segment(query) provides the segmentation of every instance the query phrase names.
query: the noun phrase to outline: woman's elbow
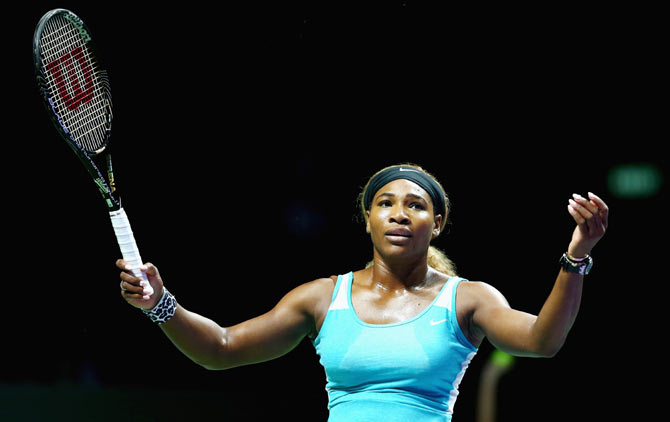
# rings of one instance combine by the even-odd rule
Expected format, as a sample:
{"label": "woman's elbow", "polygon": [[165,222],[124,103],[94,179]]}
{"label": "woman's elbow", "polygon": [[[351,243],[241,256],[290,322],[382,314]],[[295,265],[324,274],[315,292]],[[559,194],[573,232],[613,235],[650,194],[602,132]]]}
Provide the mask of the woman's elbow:
{"label": "woman's elbow", "polygon": [[516,348],[512,348],[496,347],[514,356],[522,357],[541,358],[552,358],[556,356],[563,346],[563,342],[555,342],[533,341]]}
{"label": "woman's elbow", "polygon": [[231,362],[227,359],[223,358],[215,358],[210,357],[206,358],[192,359],[198,365],[207,370],[214,371],[218,371],[230,369],[239,366]]}
{"label": "woman's elbow", "polygon": [[235,366],[229,357],[231,353],[230,349],[230,345],[226,335],[226,330],[223,329],[220,338],[211,346],[207,352],[191,358],[195,363],[207,370],[222,370],[229,369]]}
{"label": "woman's elbow", "polygon": [[542,358],[551,358],[555,357],[562,348],[565,342],[561,341],[562,342],[554,342],[545,344],[541,344],[536,347],[534,351],[534,356]]}

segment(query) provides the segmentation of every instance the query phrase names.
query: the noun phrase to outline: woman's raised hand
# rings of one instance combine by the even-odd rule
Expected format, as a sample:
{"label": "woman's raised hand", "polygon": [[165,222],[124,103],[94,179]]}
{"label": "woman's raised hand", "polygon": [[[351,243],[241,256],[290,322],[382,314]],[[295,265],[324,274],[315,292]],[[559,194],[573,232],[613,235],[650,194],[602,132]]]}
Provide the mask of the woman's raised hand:
{"label": "woman's raised hand", "polygon": [[596,244],[604,235],[608,226],[608,217],[609,209],[603,200],[594,194],[589,192],[587,199],[578,194],[573,194],[573,199],[569,199],[568,211],[578,225],[575,229],[567,252],[574,257],[583,257],[591,252],[592,249]]}

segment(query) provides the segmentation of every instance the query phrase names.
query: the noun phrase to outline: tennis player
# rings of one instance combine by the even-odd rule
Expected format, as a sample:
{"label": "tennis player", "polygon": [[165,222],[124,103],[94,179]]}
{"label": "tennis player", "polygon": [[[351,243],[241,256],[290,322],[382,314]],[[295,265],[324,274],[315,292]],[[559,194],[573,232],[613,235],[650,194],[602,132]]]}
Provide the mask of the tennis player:
{"label": "tennis player", "polygon": [[[450,260],[430,244],[444,229],[449,211],[449,201],[437,180],[421,168],[413,165],[396,165],[381,170],[370,179],[361,195],[361,207],[373,248],[373,259],[366,268],[302,284],[289,292],[267,313],[229,327],[224,327],[181,306],[165,287],[157,268],[151,264],[141,266],[156,293],[148,297],[142,281],[132,275],[123,260],[116,261],[121,273],[121,293],[128,303],[143,310],[187,357],[207,369],[224,369],[266,361],[286,354],[307,337],[311,340],[325,370],[330,422],[403,421],[450,421],[462,376],[485,337],[497,348],[515,356],[552,357],[560,350],[575,320],[580,304],[583,279],[592,267],[591,250],[606,232],[609,208],[598,196],[588,193],[588,199],[576,194],[569,200],[568,211],[576,223],[571,240],[557,267],[558,277],[538,316],[512,309],[502,294],[488,283],[468,281],[457,276]],[[520,259],[510,251],[510,263]]]}

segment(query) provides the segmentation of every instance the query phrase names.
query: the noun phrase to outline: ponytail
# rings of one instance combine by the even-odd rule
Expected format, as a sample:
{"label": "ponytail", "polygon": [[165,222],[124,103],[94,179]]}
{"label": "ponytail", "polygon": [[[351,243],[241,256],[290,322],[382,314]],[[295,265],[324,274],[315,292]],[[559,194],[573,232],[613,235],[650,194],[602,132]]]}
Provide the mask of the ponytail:
{"label": "ponytail", "polygon": [[438,271],[451,276],[457,276],[455,264],[446,255],[443,251],[434,246],[429,246],[428,255],[427,257],[428,265]]}

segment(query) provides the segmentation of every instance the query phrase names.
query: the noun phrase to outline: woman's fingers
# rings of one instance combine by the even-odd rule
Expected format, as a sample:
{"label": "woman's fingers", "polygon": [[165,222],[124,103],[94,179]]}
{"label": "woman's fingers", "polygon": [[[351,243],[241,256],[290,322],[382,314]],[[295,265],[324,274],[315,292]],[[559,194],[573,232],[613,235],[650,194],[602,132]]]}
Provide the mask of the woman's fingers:
{"label": "woman's fingers", "polygon": [[[580,197],[578,199],[575,195],[575,199],[569,199],[569,207],[575,212],[571,212],[571,213],[579,225],[583,224],[593,217],[594,212],[589,209],[584,199]],[[592,207],[594,205],[588,204]]]}
{"label": "woman's fingers", "polygon": [[128,292],[132,293],[143,294],[145,290],[143,286],[132,284],[125,281],[121,281],[120,286],[122,290]]}
{"label": "woman's fingers", "polygon": [[574,199],[570,199],[568,209],[570,213],[578,224],[588,231],[589,235],[594,236],[602,236],[607,226],[608,207],[600,198],[590,192],[588,195],[590,199],[587,199],[577,194],[573,194]]}
{"label": "woman's fingers", "polygon": [[122,296],[126,299],[149,299],[149,290],[145,287],[143,282],[142,285],[138,285],[132,284],[126,281],[121,281],[120,285],[121,291]]}
{"label": "woman's fingers", "polygon": [[123,270],[120,274],[121,282],[120,281],[121,294],[126,299],[148,299],[150,291],[146,288],[147,282],[133,275],[128,268],[124,260],[120,259],[116,261],[116,266]]}
{"label": "woman's fingers", "polygon": [[149,296],[141,294],[142,293],[131,293],[130,291],[122,290],[121,291],[121,295],[126,299],[133,299],[140,300],[144,299],[145,300],[149,299]]}
{"label": "woman's fingers", "polygon": [[[137,277],[132,273],[131,268],[128,267],[122,259],[117,262],[117,267],[123,270],[120,274],[120,278],[127,283],[132,285],[141,286],[146,284],[145,280]],[[140,271],[145,271],[148,269],[144,266],[140,267]],[[154,274],[157,274],[157,269],[154,269]]]}
{"label": "woman's fingers", "polygon": [[570,204],[568,206],[568,210],[571,215],[577,224],[581,226],[582,225],[586,222],[585,218],[577,211],[577,204],[574,203],[574,201],[570,200]]}
{"label": "woman's fingers", "polygon": [[[120,278],[121,280],[119,284],[121,296],[129,303],[133,306],[143,309],[150,309],[154,307],[160,299],[159,295],[152,294],[152,288],[158,283],[162,288],[162,283],[157,268],[151,264],[142,265],[138,267],[130,268],[125,260],[117,259],[116,266],[121,269]],[[133,270],[139,274],[136,269],[147,275],[151,281],[151,283],[143,278],[140,278],[133,274]],[[154,282],[154,286],[150,285]]]}
{"label": "woman's fingers", "polygon": [[605,202],[599,197],[589,191],[588,195],[592,203],[598,206],[599,214],[606,229],[607,228],[608,222],[608,217],[609,209]]}
{"label": "woman's fingers", "polygon": [[121,280],[129,285],[140,286],[143,280],[136,277],[131,273],[130,272],[122,271],[120,275]]}
{"label": "woman's fingers", "polygon": [[573,194],[574,201],[581,206],[587,211],[591,214],[597,214],[598,212],[598,206],[595,202],[590,201],[578,194]]}
{"label": "woman's fingers", "polygon": [[575,219],[577,223],[590,233],[594,233],[600,225],[600,220],[597,206],[593,204],[589,201],[577,194],[573,194],[574,199],[570,200],[570,204],[575,212],[572,217],[578,216]]}
{"label": "woman's fingers", "polygon": [[117,259],[115,263],[117,267],[118,268],[122,270],[126,270],[127,264],[125,260],[121,259]]}
{"label": "woman's fingers", "polygon": [[589,191],[588,195],[590,199],[594,202],[595,202],[599,209],[604,211],[609,209],[608,208],[608,207],[602,199],[596,195],[590,192]]}

